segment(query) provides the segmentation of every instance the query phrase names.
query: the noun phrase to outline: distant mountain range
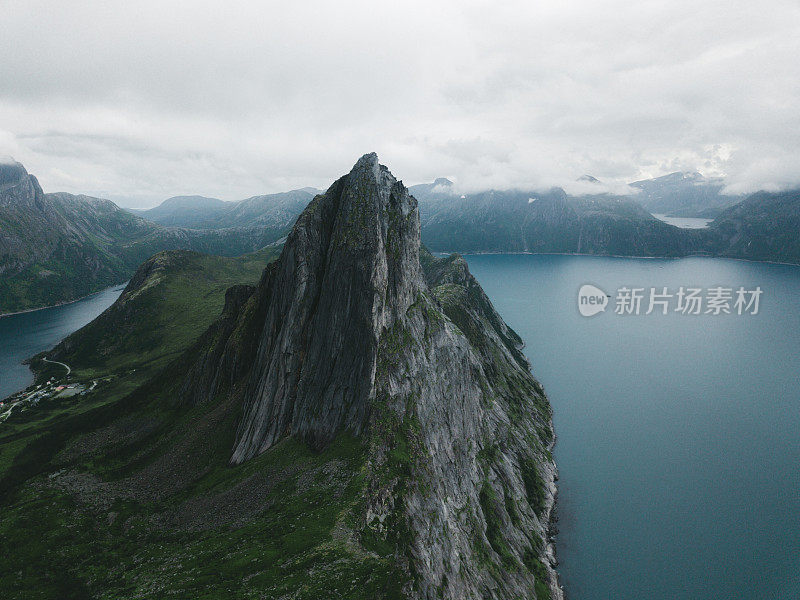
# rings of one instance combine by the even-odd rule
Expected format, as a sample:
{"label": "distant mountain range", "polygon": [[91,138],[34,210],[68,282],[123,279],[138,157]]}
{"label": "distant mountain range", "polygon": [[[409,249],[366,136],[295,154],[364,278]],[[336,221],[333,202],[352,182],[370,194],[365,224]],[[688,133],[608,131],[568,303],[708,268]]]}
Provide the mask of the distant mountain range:
{"label": "distant mountain range", "polygon": [[229,204],[219,199],[195,195],[178,196],[167,199],[159,205],[150,209],[126,209],[130,212],[162,225],[194,228],[199,227],[209,220],[217,217],[225,211]]}
{"label": "distant mountain range", "polygon": [[260,249],[284,236],[293,218],[286,216],[281,225],[270,226],[255,218],[249,226],[208,229],[192,229],[184,227],[165,227],[124,210],[110,201],[86,196],[61,193],[45,194],[34,176],[29,174],[20,163],[0,164],[0,314],[36,308],[70,301],[129,278],[144,260],[161,250],[186,249],[227,256],[239,255]]}
{"label": "distant mountain range", "polygon": [[697,234],[679,229],[656,219],[636,202],[628,198],[605,195],[572,197],[559,188],[544,192],[490,191],[462,196],[434,193],[429,196],[421,194],[419,198],[422,217],[422,240],[432,251],[487,252],[577,253],[640,256],[678,256],[704,250],[702,238]]}
{"label": "distant mountain range", "polygon": [[[570,196],[557,187],[546,192],[494,191],[458,195],[449,181],[440,178],[436,183],[410,187],[420,202],[423,241],[432,251],[565,253],[637,256],[682,256],[694,254],[796,263],[800,263],[800,189],[775,193],[759,192],[743,197],[723,196],[721,182],[690,173],[675,173],[664,177],[630,184],[643,189],[642,195],[618,196],[607,194]],[[686,229],[667,224],[652,216],[651,212],[658,214],[706,215],[719,213],[707,229]]]}
{"label": "distant mountain range", "polygon": [[[543,191],[489,191],[460,195],[446,178],[408,188],[419,201],[423,242],[433,251],[567,253],[634,256],[680,256],[700,254],[792,262],[800,262],[797,192],[759,193],[743,198],[721,195],[722,182],[696,173],[677,173],[631,184],[643,191],[635,196],[618,196],[602,193],[572,197],[559,188]],[[226,256],[245,254],[281,241],[318,190],[311,188],[258,196],[232,203],[202,196],[177,196],[150,210],[126,211],[107,200],[61,193],[45,195],[37,181],[20,163],[0,165],[0,314],[70,301],[130,277],[140,263],[160,250],[185,249]],[[674,215],[708,215],[720,212],[707,230],[680,229],[653,217],[651,213]],[[580,180],[601,185],[595,178],[587,175]]]}
{"label": "distant mountain range", "polygon": [[248,227],[257,226],[275,228],[289,228],[296,218],[319,191],[314,188],[304,188],[287,192],[255,196],[240,201],[226,202],[218,199],[199,196],[181,196],[170,198],[155,208],[144,210],[130,210],[136,214],[156,223],[167,226],[203,229],[224,229],[234,227]]}
{"label": "distant mountain range", "polygon": [[710,224],[708,234],[712,237],[715,253],[719,255],[754,260],[764,260],[796,263],[800,263],[800,189],[774,193],[760,192],[748,196],[745,200],[726,210]]}
{"label": "distant mountain range", "polygon": [[[638,203],[649,213],[677,217],[691,217],[714,218],[725,209],[741,201],[744,196],[728,195],[723,194],[724,182],[719,178],[707,178],[696,172],[675,172],[661,177],[633,182],[628,185],[639,192],[635,194],[626,196],[618,196],[621,201],[629,200]],[[438,178],[432,183],[415,185],[408,188],[415,196],[429,203],[446,200],[454,195],[454,184],[446,178]],[[592,175],[584,174],[576,181],[602,186],[602,182]]]}

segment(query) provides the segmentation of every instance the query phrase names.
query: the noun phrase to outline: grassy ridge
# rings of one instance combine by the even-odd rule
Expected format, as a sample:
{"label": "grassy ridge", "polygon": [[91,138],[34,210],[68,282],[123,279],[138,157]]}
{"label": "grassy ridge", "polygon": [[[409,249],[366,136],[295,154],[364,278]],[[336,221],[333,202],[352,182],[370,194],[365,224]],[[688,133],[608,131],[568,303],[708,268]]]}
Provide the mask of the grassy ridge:
{"label": "grassy ridge", "polygon": [[51,358],[67,363],[74,369],[76,377],[87,379],[136,369],[159,370],[182,353],[205,331],[222,310],[226,290],[235,284],[256,284],[266,264],[277,257],[279,248],[267,248],[255,253],[235,258],[204,255],[187,251],[160,252],[141,267],[148,270],[145,280],[132,282],[117,302],[105,313],[81,330],[65,339],[51,354]]}

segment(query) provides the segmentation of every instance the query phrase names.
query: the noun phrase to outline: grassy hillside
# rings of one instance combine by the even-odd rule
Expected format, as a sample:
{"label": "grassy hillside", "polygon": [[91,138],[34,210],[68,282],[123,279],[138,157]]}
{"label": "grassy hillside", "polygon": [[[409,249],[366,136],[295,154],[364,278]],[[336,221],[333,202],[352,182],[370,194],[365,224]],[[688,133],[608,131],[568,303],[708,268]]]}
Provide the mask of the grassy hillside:
{"label": "grassy hillside", "polygon": [[105,312],[84,328],[68,337],[47,355],[50,359],[68,363],[78,377],[91,378],[133,369],[160,369],[192,345],[222,312],[226,290],[237,284],[257,284],[265,265],[279,255],[279,248],[267,248],[255,253],[233,258],[206,255],[188,251],[170,251],[158,253],[140,267],[118,300]]}
{"label": "grassy hillside", "polygon": [[[278,252],[266,251],[239,258],[210,257],[188,252],[163,252],[141,266],[118,301],[96,320],[68,338],[47,356],[73,366],[73,381],[100,381],[96,389],[86,396],[42,401],[33,409],[14,413],[0,428],[0,537],[13,552],[4,552],[0,565],[0,579],[8,597],[43,598],[150,598],[172,594],[195,598],[254,598],[271,597],[320,598],[325,590],[336,589],[341,597],[397,598],[403,582],[395,560],[380,546],[373,552],[354,542],[354,516],[363,503],[367,483],[361,473],[366,452],[362,442],[343,434],[323,452],[314,452],[291,438],[243,466],[228,465],[239,412],[227,402],[191,407],[179,403],[182,367],[195,356],[194,346],[223,311],[227,288],[248,289]],[[64,374],[56,367],[48,375]]]}

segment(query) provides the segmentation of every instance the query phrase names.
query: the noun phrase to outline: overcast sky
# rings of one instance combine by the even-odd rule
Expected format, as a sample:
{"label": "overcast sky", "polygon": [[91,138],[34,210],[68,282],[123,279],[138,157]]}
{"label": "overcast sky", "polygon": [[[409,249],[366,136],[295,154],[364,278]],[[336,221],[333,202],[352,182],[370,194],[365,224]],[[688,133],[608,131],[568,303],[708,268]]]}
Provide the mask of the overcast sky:
{"label": "overcast sky", "polygon": [[371,1],[187,2],[0,1],[0,155],[14,156],[39,178],[46,191],[70,191],[105,196],[129,206],[152,206],[170,195],[198,193],[228,200],[310,185],[324,188],[369,150],[409,185],[447,175],[464,190],[565,185],[586,172],[614,185],[681,169],[725,176],[732,192],[800,185],[800,3],[796,0],[722,0],[490,2],[462,0],[390,3]]}

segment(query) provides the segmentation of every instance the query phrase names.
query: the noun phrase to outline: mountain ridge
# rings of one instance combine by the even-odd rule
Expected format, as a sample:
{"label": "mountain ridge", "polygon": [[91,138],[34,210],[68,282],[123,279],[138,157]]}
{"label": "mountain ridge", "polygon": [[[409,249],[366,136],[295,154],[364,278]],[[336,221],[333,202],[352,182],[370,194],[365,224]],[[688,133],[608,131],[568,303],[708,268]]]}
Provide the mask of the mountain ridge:
{"label": "mountain ridge", "polygon": [[238,227],[263,226],[288,229],[292,222],[320,190],[307,187],[290,191],[253,196],[239,201],[226,201],[200,196],[180,196],[169,198],[154,208],[134,211],[137,215],[161,225],[197,229],[222,229]]}
{"label": "mountain ridge", "polygon": [[633,182],[628,185],[641,191],[636,198],[651,213],[680,217],[693,217],[714,218],[722,211],[742,200],[742,196],[731,196],[723,194],[725,183],[721,178],[708,178],[697,172],[679,171],[655,178]]}
{"label": "mountain ridge", "polygon": [[[106,398],[97,413],[72,422],[76,438],[66,438],[64,420],[52,456],[19,464],[3,487],[22,502],[0,512],[0,531],[14,531],[15,520],[35,511],[40,519],[61,519],[60,504],[73,502],[82,518],[107,519],[107,510],[125,510],[124,524],[95,533],[74,532],[64,552],[83,552],[83,558],[65,568],[73,583],[101,560],[99,547],[124,568],[121,582],[99,573],[91,582],[94,590],[145,589],[197,593],[198,585],[280,595],[409,598],[561,598],[548,531],[556,490],[551,409],[521,350],[521,339],[501,320],[460,256],[437,259],[421,248],[417,202],[374,155],[367,155],[304,210],[276,261],[267,263],[258,284],[229,287],[221,315],[177,358],[112,407]],[[158,287],[159,259],[141,268],[111,319]],[[194,565],[191,579],[149,567],[173,538],[180,540],[182,559]],[[208,544],[236,560],[217,562],[201,559]],[[33,557],[38,537],[17,541],[19,556]],[[136,564],[119,540],[123,534],[136,543]],[[72,351],[91,346],[81,341],[91,326],[71,338]],[[120,364],[119,385],[140,374]],[[45,541],[63,530],[58,525],[42,534]],[[271,556],[269,566],[247,555]],[[105,398],[112,394],[113,381],[101,390]],[[226,574],[208,580],[209,568]]]}

